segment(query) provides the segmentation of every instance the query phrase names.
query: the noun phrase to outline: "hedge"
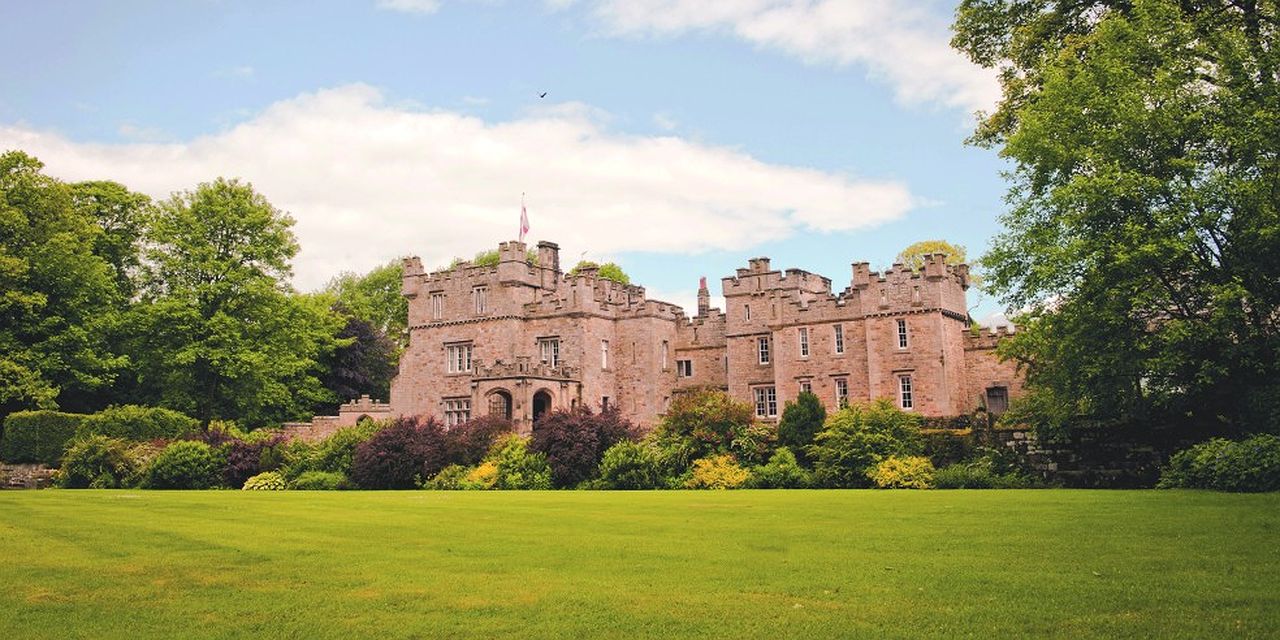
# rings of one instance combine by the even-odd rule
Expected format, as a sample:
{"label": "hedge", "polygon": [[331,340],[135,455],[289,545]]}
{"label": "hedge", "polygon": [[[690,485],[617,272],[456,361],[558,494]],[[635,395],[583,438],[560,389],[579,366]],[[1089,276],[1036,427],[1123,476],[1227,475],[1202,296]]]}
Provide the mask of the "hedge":
{"label": "hedge", "polygon": [[5,418],[3,437],[0,441],[0,460],[11,463],[41,463],[51,466],[58,466],[70,442],[87,416],[47,410],[14,412]]}
{"label": "hedge", "polygon": [[173,440],[182,438],[198,429],[199,425],[198,421],[179,412],[164,408],[133,405],[111,407],[86,417],[76,434],[76,438],[85,438],[94,435],[101,435],[133,441],[145,441],[161,439]]}

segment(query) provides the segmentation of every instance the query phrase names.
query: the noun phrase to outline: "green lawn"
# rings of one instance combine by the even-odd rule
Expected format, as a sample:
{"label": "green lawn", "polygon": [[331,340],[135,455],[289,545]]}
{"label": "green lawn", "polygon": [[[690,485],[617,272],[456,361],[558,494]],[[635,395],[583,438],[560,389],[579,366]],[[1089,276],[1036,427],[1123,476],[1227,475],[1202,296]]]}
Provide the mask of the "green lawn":
{"label": "green lawn", "polygon": [[138,492],[56,491],[0,492],[0,638],[407,637],[1030,637],[1276,637],[1280,632],[1280,495],[1229,495],[1193,492],[1005,491],[480,492]]}

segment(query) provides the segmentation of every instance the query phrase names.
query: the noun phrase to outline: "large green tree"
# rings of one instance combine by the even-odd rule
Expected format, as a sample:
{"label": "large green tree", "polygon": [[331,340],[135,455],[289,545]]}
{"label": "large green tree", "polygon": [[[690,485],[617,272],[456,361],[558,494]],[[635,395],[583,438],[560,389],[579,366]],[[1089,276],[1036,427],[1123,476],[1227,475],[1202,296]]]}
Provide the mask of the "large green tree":
{"label": "large green tree", "polygon": [[103,326],[115,320],[112,311],[121,296],[114,283],[110,264],[94,252],[104,233],[93,217],[74,204],[70,187],[42,173],[43,163],[18,150],[0,154],[0,415],[23,408],[61,408],[74,411],[88,409],[96,392],[109,385],[126,362],[105,345]]}
{"label": "large green tree", "polygon": [[1004,96],[994,111],[982,117],[973,142],[998,149],[1013,165],[1005,228],[983,260],[990,288],[1012,307],[1024,309],[1020,331],[1002,350],[1025,364],[1031,391],[1023,415],[1046,428],[1068,428],[1085,422],[1147,425],[1177,423],[1202,433],[1276,429],[1280,424],[1280,152],[1280,56],[1276,53],[1278,13],[1275,0],[1096,0],[1065,3],[1047,0],[965,0],[958,9],[953,44],[979,64],[1000,70]]}
{"label": "large green tree", "polygon": [[335,399],[321,382],[319,361],[344,343],[336,338],[344,319],[330,309],[334,301],[329,295],[298,295],[289,287],[290,261],[299,249],[291,230],[294,221],[242,181],[220,179],[177,194],[160,204],[148,231],[146,259],[148,275],[142,303],[134,308],[129,326],[140,394],[146,400],[181,410],[202,420],[233,419],[251,427],[307,416],[312,406]]}
{"label": "large green tree", "polygon": [[408,338],[407,323],[407,300],[402,293],[403,265],[399,259],[380,266],[364,274],[345,272],[332,279],[325,288],[332,295],[347,314],[364,321],[393,341],[400,348],[406,347]]}

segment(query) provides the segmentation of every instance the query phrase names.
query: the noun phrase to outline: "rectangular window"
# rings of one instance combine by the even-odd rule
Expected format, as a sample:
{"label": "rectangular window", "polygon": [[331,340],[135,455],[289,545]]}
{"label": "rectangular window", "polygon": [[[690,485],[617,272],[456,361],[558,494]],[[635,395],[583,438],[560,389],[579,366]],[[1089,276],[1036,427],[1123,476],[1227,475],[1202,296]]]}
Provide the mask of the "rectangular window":
{"label": "rectangular window", "polygon": [[744,305],[744,316],[746,321],[751,321],[751,311],[749,305]]}
{"label": "rectangular window", "polygon": [[849,389],[847,378],[835,378],[836,400],[836,406],[839,408],[843,408],[848,406]]}
{"label": "rectangular window", "polygon": [[663,340],[661,344],[661,350],[662,370],[664,371],[668,370],[669,366],[669,346],[668,341]]}
{"label": "rectangular window", "polygon": [[1008,404],[1008,392],[1006,387],[1000,386],[995,387],[991,387],[986,390],[986,403],[987,411],[994,415],[998,416],[1002,414],[1007,410]]}
{"label": "rectangular window", "polygon": [[834,350],[836,354],[840,354],[844,353],[844,338],[843,325],[838,324],[834,326]]}
{"label": "rectangular window", "polygon": [[812,388],[811,381],[807,380],[803,380],[799,382],[799,391],[802,393],[812,393]]}
{"label": "rectangular window", "polygon": [[540,359],[544,363],[552,367],[559,367],[560,345],[560,340],[557,338],[544,338],[539,340]]}
{"label": "rectangular window", "polygon": [[472,343],[446,345],[447,367],[447,373],[464,373],[472,371]]}
{"label": "rectangular window", "polygon": [[899,319],[896,321],[897,331],[897,343],[899,349],[906,349],[908,345],[907,323],[905,319]]}
{"label": "rectangular window", "polygon": [[473,294],[475,305],[475,314],[483,314],[487,312],[487,287],[482,286],[473,288]]}
{"label": "rectangular window", "polygon": [[677,360],[677,365],[678,377],[683,378],[687,378],[692,377],[692,360]]}
{"label": "rectangular window", "polygon": [[610,400],[608,396],[603,396],[601,402],[601,411],[608,411],[610,407],[609,406],[609,400]]}
{"label": "rectangular window", "polygon": [[453,398],[444,400],[444,408],[445,426],[450,427],[458,425],[470,420],[471,404],[470,398]]}
{"label": "rectangular window", "polygon": [[609,340],[601,340],[601,369],[609,369]]}
{"label": "rectangular window", "polygon": [[902,409],[909,409],[913,408],[912,386],[912,381],[910,375],[903,375],[899,377],[900,389],[900,405]]}
{"label": "rectangular window", "polygon": [[760,337],[758,340],[758,360],[759,364],[768,364],[770,361],[769,346],[769,337]]}
{"label": "rectangular window", "polygon": [[799,347],[800,357],[805,358],[809,357],[809,332],[808,328],[798,328],[799,336]]}
{"label": "rectangular window", "polygon": [[770,386],[768,387],[757,387],[754,389],[756,410],[756,416],[763,418],[777,417],[777,405],[776,392],[774,387]]}
{"label": "rectangular window", "polygon": [[432,314],[432,318],[438,320],[444,318],[445,293],[433,293],[431,296]]}

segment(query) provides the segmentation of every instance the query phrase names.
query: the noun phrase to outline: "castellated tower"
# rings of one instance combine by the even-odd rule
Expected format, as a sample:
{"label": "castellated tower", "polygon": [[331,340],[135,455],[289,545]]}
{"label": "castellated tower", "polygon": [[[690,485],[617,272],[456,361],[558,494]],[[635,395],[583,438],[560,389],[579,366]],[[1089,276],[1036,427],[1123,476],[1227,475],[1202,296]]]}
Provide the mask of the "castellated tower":
{"label": "castellated tower", "polygon": [[918,273],[899,265],[878,274],[865,263],[853,263],[848,287],[834,294],[830,279],[798,269],[773,270],[767,257],[754,258],[720,283],[727,308],[712,308],[705,277],[699,282],[697,314],[690,318],[678,306],[646,298],[644,288],[602,279],[594,267],[569,276],[560,270],[558,244],[539,242],[534,260],[523,242],[501,242],[497,266],[466,264],[426,273],[417,257],[405,260],[403,291],[409,302],[410,341],[393,385],[389,412],[393,415],[435,415],[451,426],[474,416],[492,413],[508,417],[526,434],[547,411],[578,406],[616,409],[638,425],[653,428],[675,394],[698,388],[719,388],[753,405],[760,420],[776,420],[786,402],[805,390],[815,393],[831,411],[848,402],[888,397],[904,409],[928,416],[952,416],[983,408],[1000,411],[1022,388],[1012,364],[998,361],[992,351],[1004,333],[972,334],[966,304],[969,267],[947,265],[942,254],[929,255]]}

